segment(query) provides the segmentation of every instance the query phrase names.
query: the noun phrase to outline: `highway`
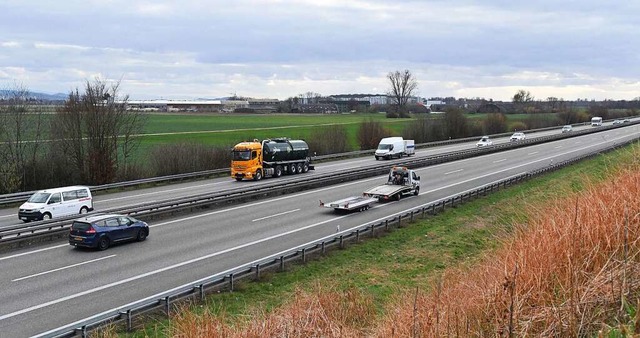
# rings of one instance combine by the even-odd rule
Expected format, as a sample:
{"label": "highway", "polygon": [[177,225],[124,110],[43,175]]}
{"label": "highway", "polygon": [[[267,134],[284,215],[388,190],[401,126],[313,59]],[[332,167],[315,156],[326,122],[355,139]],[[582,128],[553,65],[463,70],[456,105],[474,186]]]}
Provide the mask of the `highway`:
{"label": "highway", "polygon": [[[94,207],[96,212],[111,208],[124,207],[141,203],[152,203],[177,198],[237,188],[241,186],[245,187],[249,185],[255,186],[272,183],[277,180],[283,182],[289,179],[296,179],[305,175],[317,175],[340,170],[356,170],[361,166],[375,164],[376,158],[372,155],[366,157],[322,163],[316,165],[316,169],[307,173],[264,180],[259,182],[249,181],[237,182],[229,177],[201,180],[190,182],[166,185],[150,188],[131,190],[121,192],[102,194],[94,196]],[[475,148],[476,141],[417,150],[415,157],[428,156],[467,149]],[[17,217],[18,207],[0,209],[0,228],[23,223]],[[526,134],[528,138],[546,136],[560,133],[560,127],[556,130],[552,130]],[[494,144],[509,143],[509,137],[493,139]],[[589,126],[574,127],[574,130],[578,130],[592,128]]]}
{"label": "highway", "polygon": [[[228,269],[334,233],[338,225],[343,230],[366,223],[479,186],[599,149],[640,136],[640,126],[629,126],[608,131],[417,169],[421,179],[421,192],[419,196],[405,198],[398,202],[376,203],[373,208],[365,212],[342,215],[318,206],[320,200],[329,201],[360,194],[361,191],[386,181],[386,175],[219,209],[211,211],[152,222],[150,235],[147,241],[116,246],[102,252],[72,248],[63,240],[35,248],[18,250],[0,256],[0,337],[25,337],[39,334],[110,309],[118,308],[126,304]],[[371,161],[371,158],[330,164],[334,170],[351,166],[356,167],[360,161]],[[215,180],[221,186],[238,184],[227,180]],[[103,196],[113,200],[117,194]],[[261,182],[246,182],[253,185]]]}

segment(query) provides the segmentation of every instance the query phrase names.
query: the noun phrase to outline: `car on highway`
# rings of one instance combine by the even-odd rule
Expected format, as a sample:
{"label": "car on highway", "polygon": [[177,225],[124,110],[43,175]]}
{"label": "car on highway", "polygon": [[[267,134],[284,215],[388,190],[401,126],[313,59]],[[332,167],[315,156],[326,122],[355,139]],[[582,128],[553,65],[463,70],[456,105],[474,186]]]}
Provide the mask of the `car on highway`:
{"label": "car on highway", "polygon": [[567,133],[572,131],[573,130],[571,125],[565,125],[564,127],[563,125],[561,132],[563,133]]}
{"label": "car on highway", "polygon": [[623,123],[630,123],[631,121],[631,120],[627,118],[623,120]]}
{"label": "car on highway", "polygon": [[491,139],[487,136],[483,136],[476,144],[477,147],[481,147],[493,145],[493,143]]}
{"label": "car on highway", "polygon": [[114,214],[106,214],[101,215],[93,215],[76,219],[72,224],[69,234],[69,244],[76,247],[81,247],[96,248],[100,250],[105,250],[114,244],[127,241],[143,241],[149,236],[149,227],[147,223],[126,215]]}
{"label": "car on highway", "polygon": [[525,134],[522,132],[516,132],[510,137],[510,141],[516,141],[525,140],[526,138]]}
{"label": "car on highway", "polygon": [[617,119],[615,119],[612,124],[615,125],[624,123],[623,122],[623,120]]}

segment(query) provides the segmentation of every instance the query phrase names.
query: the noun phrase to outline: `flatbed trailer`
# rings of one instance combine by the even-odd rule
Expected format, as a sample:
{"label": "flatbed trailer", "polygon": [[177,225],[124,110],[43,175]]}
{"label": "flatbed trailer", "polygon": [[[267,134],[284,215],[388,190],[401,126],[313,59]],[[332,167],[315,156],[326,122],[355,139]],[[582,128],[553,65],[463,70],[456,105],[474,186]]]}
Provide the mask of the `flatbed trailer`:
{"label": "flatbed trailer", "polygon": [[376,202],[379,199],[370,197],[362,196],[353,196],[328,203],[324,203],[320,200],[320,207],[332,208],[337,211],[341,210],[344,211],[363,211],[369,209],[372,203]]}
{"label": "flatbed trailer", "polygon": [[333,208],[334,210],[353,211],[363,211],[369,209],[372,203],[379,201],[394,200],[399,201],[402,196],[411,195],[419,195],[420,185],[420,178],[415,172],[404,167],[393,167],[390,171],[388,180],[385,184],[374,187],[364,191],[362,196],[354,196],[327,203],[320,202],[320,207]]}

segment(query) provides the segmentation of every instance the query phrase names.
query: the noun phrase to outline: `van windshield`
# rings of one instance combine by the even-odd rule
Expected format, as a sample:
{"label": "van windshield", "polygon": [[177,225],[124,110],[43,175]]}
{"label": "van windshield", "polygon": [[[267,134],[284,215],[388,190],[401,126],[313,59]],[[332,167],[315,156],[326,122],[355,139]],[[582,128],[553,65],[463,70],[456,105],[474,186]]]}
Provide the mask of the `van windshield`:
{"label": "van windshield", "polygon": [[30,197],[27,202],[34,203],[43,203],[47,202],[48,199],[51,194],[49,193],[36,193]]}
{"label": "van windshield", "polygon": [[391,150],[393,149],[393,145],[391,144],[379,144],[378,148],[376,149],[381,150]]}

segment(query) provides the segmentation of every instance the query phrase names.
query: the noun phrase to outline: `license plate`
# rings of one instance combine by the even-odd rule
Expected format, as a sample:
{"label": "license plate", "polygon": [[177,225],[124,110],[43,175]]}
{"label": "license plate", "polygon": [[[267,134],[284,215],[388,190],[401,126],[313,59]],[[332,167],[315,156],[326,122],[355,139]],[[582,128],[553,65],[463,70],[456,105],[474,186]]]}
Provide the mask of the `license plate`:
{"label": "license plate", "polygon": [[21,220],[27,220],[27,218],[25,217],[20,217]]}
{"label": "license plate", "polygon": [[83,238],[81,237],[75,237],[73,238],[77,241],[82,242]]}

